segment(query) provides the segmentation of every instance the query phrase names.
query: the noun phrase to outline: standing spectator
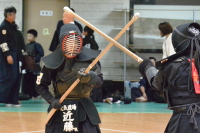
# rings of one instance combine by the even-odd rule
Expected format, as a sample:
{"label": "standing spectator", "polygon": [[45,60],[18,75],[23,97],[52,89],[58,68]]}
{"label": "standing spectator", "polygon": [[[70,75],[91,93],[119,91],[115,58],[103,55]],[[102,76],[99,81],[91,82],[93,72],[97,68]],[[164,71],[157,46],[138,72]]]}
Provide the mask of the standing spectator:
{"label": "standing spectator", "polygon": [[5,19],[3,21],[0,26],[0,74],[0,103],[7,106],[21,106],[18,101],[19,91],[19,69],[18,50],[18,45],[16,39],[16,35],[15,31],[17,30],[17,27],[15,23],[16,13],[17,12],[15,8],[16,7],[11,6],[4,9],[4,15]]}
{"label": "standing spectator", "polygon": [[[95,38],[93,34],[94,32],[94,30],[93,30],[87,26],[85,26],[84,29],[83,34],[82,32],[83,38],[83,46],[84,46],[90,49],[97,50],[99,49],[99,47],[95,40]],[[91,91],[91,95],[90,97],[93,101],[94,102],[101,102],[103,101],[102,94],[102,86],[101,86],[97,88],[95,88]],[[97,63],[100,67],[101,69],[101,63],[98,61]]]}
{"label": "standing spectator", "polygon": [[27,44],[26,45],[27,54],[33,58],[35,59],[36,65],[35,69],[31,70],[26,70],[26,74],[24,75],[23,88],[23,93],[28,94],[32,99],[36,99],[38,95],[37,91],[36,90],[36,82],[37,76],[40,72],[41,68],[40,67],[40,60],[44,55],[44,51],[41,45],[35,41],[38,33],[37,32],[37,31],[33,29],[29,29],[27,33],[27,39],[29,43]]}
{"label": "standing spectator", "polygon": [[22,62],[22,60],[23,56],[22,58],[23,51],[26,51],[24,39],[23,34],[20,30],[17,29],[19,29],[17,25],[15,24],[14,23],[14,28],[15,26],[17,30],[15,30],[15,38],[17,43],[18,51],[19,61]]}
{"label": "standing spectator", "polygon": [[176,53],[174,50],[174,48],[172,44],[172,38],[171,40],[173,28],[172,27],[168,22],[163,22],[158,25],[158,30],[159,28],[161,37],[166,37],[164,41],[163,42],[163,47],[162,45],[163,51],[163,57],[162,57],[163,59],[166,58],[171,55]]}
{"label": "standing spectator", "polygon": [[94,31],[95,30],[93,30],[87,26],[85,26],[84,29],[83,34],[85,37],[83,39],[83,46],[84,46],[91,49],[96,50],[100,49],[99,48],[98,44],[96,43],[94,35],[93,36]]}
{"label": "standing spectator", "polygon": [[[59,37],[60,33],[60,30],[63,25],[64,25],[63,20],[59,20],[61,21],[58,21],[56,30],[55,30],[53,38],[49,48],[49,50],[53,52],[54,51],[55,51],[57,47],[60,43]],[[76,21],[74,21],[75,25],[77,26],[81,33],[82,33],[83,29],[81,25],[81,24]],[[74,12],[75,14],[75,10],[73,8],[69,8]]]}

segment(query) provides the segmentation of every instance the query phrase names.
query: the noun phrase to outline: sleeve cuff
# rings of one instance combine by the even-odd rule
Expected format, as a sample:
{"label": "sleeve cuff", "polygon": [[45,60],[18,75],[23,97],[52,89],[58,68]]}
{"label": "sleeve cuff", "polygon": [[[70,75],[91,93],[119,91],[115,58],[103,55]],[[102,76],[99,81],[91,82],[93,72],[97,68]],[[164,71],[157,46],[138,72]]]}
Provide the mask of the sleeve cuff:
{"label": "sleeve cuff", "polygon": [[6,57],[11,55],[10,52],[11,51],[7,51],[5,52],[4,53],[4,54]]}

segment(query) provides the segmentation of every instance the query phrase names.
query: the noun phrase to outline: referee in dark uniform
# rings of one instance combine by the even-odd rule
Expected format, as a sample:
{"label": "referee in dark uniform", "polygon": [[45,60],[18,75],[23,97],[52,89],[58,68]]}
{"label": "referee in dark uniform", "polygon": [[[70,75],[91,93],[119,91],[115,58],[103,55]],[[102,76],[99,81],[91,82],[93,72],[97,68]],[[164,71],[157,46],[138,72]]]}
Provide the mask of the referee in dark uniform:
{"label": "referee in dark uniform", "polygon": [[17,12],[15,8],[16,7],[11,6],[4,9],[4,14],[5,18],[1,24],[0,27],[0,75],[0,101],[1,105],[12,106],[20,106],[19,102],[18,104],[19,86],[19,69],[18,52],[18,48],[15,38],[16,40],[15,36],[17,28],[17,25],[15,24],[16,12]]}
{"label": "referee in dark uniform", "polygon": [[[53,52],[53,50],[54,52],[59,44],[60,44],[59,37],[61,27],[64,25],[63,20],[59,20],[61,21],[58,21],[56,29],[54,33],[54,35],[52,41],[50,45],[49,50]],[[79,29],[81,33],[83,32],[83,28],[81,24],[76,21],[74,21],[75,24]],[[69,8],[74,12],[75,12],[73,8]]]}

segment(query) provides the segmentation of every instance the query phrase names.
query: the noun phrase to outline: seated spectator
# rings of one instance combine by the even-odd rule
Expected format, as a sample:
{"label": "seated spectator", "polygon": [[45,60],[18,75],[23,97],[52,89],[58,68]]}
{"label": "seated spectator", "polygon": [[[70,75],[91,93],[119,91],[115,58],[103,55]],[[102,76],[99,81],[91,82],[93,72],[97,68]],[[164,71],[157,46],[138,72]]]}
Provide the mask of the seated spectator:
{"label": "seated spectator", "polygon": [[[95,42],[95,38],[93,32],[94,34],[94,30],[93,30],[87,26],[85,26],[82,34],[83,36],[83,46],[86,47],[90,49],[97,50],[99,49],[99,47],[96,41]],[[102,102],[102,90],[101,92],[102,87],[101,86],[97,88],[93,88],[92,92],[91,90],[91,94],[90,98],[94,101],[92,102]],[[101,64],[99,60],[97,63],[100,67],[101,69]]]}
{"label": "seated spectator", "polygon": [[[131,101],[142,102],[147,102],[147,101],[149,102],[154,101],[158,103],[166,103],[166,102],[163,97],[158,95],[155,90],[153,90],[149,84],[149,83],[146,77],[141,77],[140,81],[139,82],[135,82],[133,83],[129,81],[125,81],[124,83],[125,87],[125,97],[131,98],[133,100]],[[155,66],[156,59],[153,57],[149,57],[149,58],[153,63]]]}
{"label": "seated spectator", "polygon": [[139,84],[140,84],[138,88],[131,88],[132,94],[132,99],[136,99],[133,101],[140,102],[147,102],[147,101],[149,102],[154,101],[158,103],[166,103],[166,102],[163,97],[158,94],[155,90],[150,87],[149,82],[148,82],[146,77],[142,77],[139,82]]}
{"label": "seated spectator", "polygon": [[114,93],[110,94],[112,95],[108,97],[104,99],[103,98],[103,102],[110,104],[115,103],[119,103],[117,104],[121,103],[122,99],[123,98],[119,95],[119,91],[117,90],[115,90]]}
{"label": "seated spectator", "polygon": [[[146,77],[142,77],[139,82],[140,86],[139,87],[141,94],[142,95],[134,100],[137,102],[144,102],[149,101],[149,102],[153,101],[153,97],[155,93],[155,89],[154,91],[149,84],[147,79]],[[156,59],[153,57],[149,57],[149,58],[153,63],[155,66]],[[132,91],[134,91],[133,89]]]}
{"label": "seated spectator", "polygon": [[[125,87],[125,97],[131,98],[133,100],[131,101],[142,102],[151,101],[153,100],[153,96],[155,92],[150,86],[148,82],[146,77],[142,77],[139,82],[135,82],[133,83],[129,81],[125,81],[124,83]],[[149,57],[149,58],[154,64],[155,66],[156,59],[153,57]]]}
{"label": "seated spectator", "polygon": [[29,43],[27,44],[26,45],[27,54],[33,58],[35,59],[36,64],[35,69],[31,70],[26,70],[26,74],[24,76],[23,81],[22,90],[24,94],[27,94],[31,97],[29,98],[36,99],[38,95],[38,94],[36,90],[36,82],[37,76],[40,72],[41,68],[40,67],[40,60],[44,55],[44,51],[41,45],[42,44],[37,43],[35,40],[37,36],[37,31],[33,29],[29,30],[28,29],[27,35],[27,39]]}
{"label": "seated spectator", "polygon": [[[141,94],[140,90],[137,88],[140,86],[139,82],[124,81],[124,94],[125,92],[124,97],[128,98],[133,100],[131,101],[135,101],[135,98],[139,97]],[[131,91],[133,87],[135,89],[134,93],[135,93],[134,95]],[[139,91],[136,91],[137,90]]]}
{"label": "seated spectator", "polygon": [[[140,80],[139,84],[140,82],[140,84],[139,88],[141,96],[138,97],[134,100],[137,102],[145,102],[149,101],[149,102],[153,101],[153,97],[155,93],[155,89],[154,91],[150,86],[146,77],[142,77]],[[136,90],[132,89],[133,92]]]}

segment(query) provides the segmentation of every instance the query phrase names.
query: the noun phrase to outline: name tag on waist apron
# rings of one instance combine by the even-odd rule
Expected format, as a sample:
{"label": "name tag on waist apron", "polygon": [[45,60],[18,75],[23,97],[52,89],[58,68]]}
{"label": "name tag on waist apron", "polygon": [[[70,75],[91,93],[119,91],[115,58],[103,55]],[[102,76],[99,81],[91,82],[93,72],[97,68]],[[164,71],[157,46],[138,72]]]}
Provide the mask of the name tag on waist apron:
{"label": "name tag on waist apron", "polygon": [[78,100],[75,100],[67,99],[63,101],[62,105],[63,105],[61,109],[60,108],[61,114],[60,112],[61,118],[61,126],[63,130],[63,133],[78,133],[78,127],[79,123],[78,116]]}

